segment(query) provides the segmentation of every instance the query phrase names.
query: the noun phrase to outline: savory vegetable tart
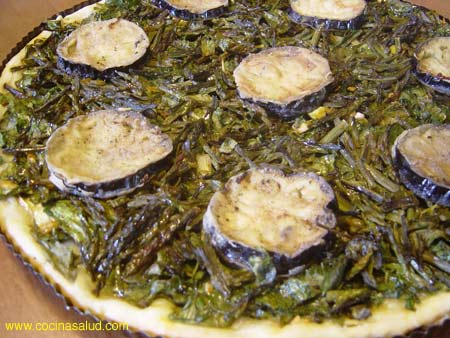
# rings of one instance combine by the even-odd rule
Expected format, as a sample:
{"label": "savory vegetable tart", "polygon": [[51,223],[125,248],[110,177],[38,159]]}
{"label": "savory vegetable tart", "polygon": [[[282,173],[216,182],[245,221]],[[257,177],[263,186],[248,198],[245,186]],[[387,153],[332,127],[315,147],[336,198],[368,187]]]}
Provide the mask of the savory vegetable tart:
{"label": "savory vegetable tart", "polygon": [[131,330],[167,337],[391,337],[443,322],[450,314],[450,150],[448,79],[450,25],[433,12],[399,1],[278,1],[176,1],[106,0],[46,22],[44,28],[4,64],[0,79],[0,141],[2,146],[0,178],[0,223],[2,233],[27,262],[76,307],[101,319],[128,323]]}

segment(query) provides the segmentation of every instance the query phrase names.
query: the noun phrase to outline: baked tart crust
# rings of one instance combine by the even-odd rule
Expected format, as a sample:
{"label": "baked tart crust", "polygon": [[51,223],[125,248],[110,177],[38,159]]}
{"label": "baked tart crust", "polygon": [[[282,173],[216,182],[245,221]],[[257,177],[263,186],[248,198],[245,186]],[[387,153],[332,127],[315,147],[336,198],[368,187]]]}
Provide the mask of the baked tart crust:
{"label": "baked tart crust", "polygon": [[[450,311],[450,292],[442,292],[421,298],[414,311],[406,310],[403,303],[398,300],[387,300],[380,306],[373,308],[371,317],[361,321],[346,320],[342,323],[327,321],[317,323],[307,319],[296,317],[288,324],[283,326],[273,320],[258,320],[247,318],[240,318],[228,328],[218,328],[187,324],[169,319],[175,306],[166,300],[158,299],[146,308],[139,308],[119,299],[93,295],[91,291],[93,286],[86,272],[80,269],[76,279],[71,281],[65,277],[51,264],[45,251],[34,238],[30,231],[36,220],[29,206],[33,204],[26,200],[11,198],[0,202],[0,227],[7,240],[26,262],[30,263],[36,273],[42,276],[68,301],[83,312],[107,320],[118,322],[127,322],[130,329],[152,335],[167,337],[182,337],[186,338],[207,336],[212,337],[288,337],[315,338],[319,337],[352,338],[392,337],[399,334],[404,334],[421,326],[428,326],[442,321],[447,318]],[[20,65],[25,55],[25,50],[21,50],[8,61],[0,78],[0,91],[4,92],[4,83],[13,86],[20,76],[19,72],[10,72],[14,66]],[[87,16],[95,9],[95,4],[84,8],[62,19],[65,23],[78,21]],[[44,31],[32,40],[48,38],[51,33]],[[0,106],[0,116],[4,114],[5,108]]]}

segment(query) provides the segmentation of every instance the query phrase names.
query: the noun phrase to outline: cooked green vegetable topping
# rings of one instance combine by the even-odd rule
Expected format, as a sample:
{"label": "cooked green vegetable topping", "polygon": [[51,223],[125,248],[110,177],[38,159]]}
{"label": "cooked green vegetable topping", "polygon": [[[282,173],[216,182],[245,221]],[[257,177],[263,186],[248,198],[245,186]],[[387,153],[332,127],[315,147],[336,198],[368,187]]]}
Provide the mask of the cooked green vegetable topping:
{"label": "cooked green vegetable topping", "polygon": [[[76,26],[63,26],[51,20],[46,27],[54,33],[49,39],[29,45],[25,62],[14,70],[24,72],[16,88],[6,85],[7,94],[0,94],[0,103],[8,108],[0,127],[0,143],[3,148],[0,181],[2,198],[19,196],[44,205],[45,210],[58,224],[50,229],[34,228],[34,234],[61,272],[73,279],[81,266],[86,269],[97,286],[96,293],[111,294],[145,308],[157,297],[166,297],[178,306],[172,317],[178,320],[217,326],[227,326],[242,315],[258,318],[274,318],[285,324],[298,314],[319,321],[329,318],[340,319],[345,316],[361,320],[370,316],[372,306],[380,303],[386,298],[401,298],[407,308],[413,308],[420,295],[450,289],[450,210],[419,199],[400,182],[392,165],[390,150],[397,136],[405,130],[427,123],[450,123],[448,99],[432,92],[410,75],[412,56],[417,45],[432,37],[450,35],[450,25],[431,12],[397,1],[368,1],[366,22],[361,29],[354,31],[317,30],[293,23],[288,16],[289,2],[285,0],[254,0],[232,1],[226,14],[208,21],[186,21],[170,16],[147,1],[125,0],[107,0],[88,21],[121,17],[139,24],[149,37],[151,54],[144,63],[119,71],[102,80],[69,76],[57,67],[56,47]],[[256,257],[248,270],[226,265],[201,233],[202,218],[211,197],[231,177],[261,164],[275,166],[288,174],[300,171],[311,171],[325,178],[335,191],[337,225],[323,254],[284,274],[275,275],[269,254]],[[116,109],[120,107],[142,113],[151,123],[159,126],[173,141],[174,150],[165,169],[153,174],[148,184],[129,195],[106,200],[70,196],[58,191],[49,181],[44,159],[44,145],[51,133],[70,118],[100,109]],[[277,46],[303,46],[314,49],[329,60],[335,79],[321,110],[288,122],[267,115],[263,108],[241,101],[237,94],[232,74],[239,62],[250,53]]]}

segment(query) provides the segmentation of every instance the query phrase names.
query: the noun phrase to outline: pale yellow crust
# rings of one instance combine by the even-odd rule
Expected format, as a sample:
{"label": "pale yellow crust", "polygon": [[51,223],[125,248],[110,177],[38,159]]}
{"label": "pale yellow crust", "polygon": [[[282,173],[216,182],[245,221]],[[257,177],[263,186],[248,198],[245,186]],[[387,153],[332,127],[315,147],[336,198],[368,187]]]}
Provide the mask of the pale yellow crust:
{"label": "pale yellow crust", "polygon": [[[67,280],[54,268],[42,247],[35,241],[30,230],[34,220],[30,213],[14,199],[0,201],[0,229],[21,256],[32,265],[36,272],[38,272],[78,308],[101,319],[129,323],[130,329],[164,337],[197,338],[201,337],[216,338],[248,338],[252,337],[265,338],[279,337],[290,338],[363,338],[390,337],[407,332],[415,328],[434,324],[448,317],[450,310],[450,292],[442,292],[422,298],[415,311],[409,311],[405,309],[402,302],[394,300],[386,300],[382,306],[374,309],[371,317],[363,321],[350,321],[340,324],[329,321],[320,324],[296,317],[290,324],[283,326],[268,320],[239,319],[231,328],[224,329],[185,324],[171,321],[169,316],[175,306],[164,300],[158,300],[145,309],[135,307],[119,299],[95,297],[91,292],[92,286],[85,272],[81,271],[74,282]],[[0,78],[0,83],[11,82],[12,75],[10,70],[12,64],[19,64],[24,54],[20,52],[6,68]],[[88,7],[74,15],[79,19],[92,13],[93,7]],[[1,85],[0,91],[5,91]]]}
{"label": "pale yellow crust", "polygon": [[[4,85],[7,84],[14,88],[16,87],[15,83],[21,78],[23,72],[12,72],[11,70],[16,67],[22,64],[22,60],[26,55],[27,47],[25,46],[15,55],[9,60],[4,69],[0,77],[0,92],[4,92]],[[61,17],[57,18],[62,21],[61,22],[63,26],[74,23],[75,22],[79,22],[84,19],[90,16],[95,10],[97,4],[92,4],[94,5],[87,6],[63,18]],[[39,40],[44,40],[44,41],[50,37],[52,33],[44,30],[29,42],[28,45],[31,45],[35,42]],[[7,108],[0,105],[0,119],[2,118]],[[99,4],[104,2],[104,0],[98,2]]]}
{"label": "pale yellow crust", "polygon": [[405,309],[403,303],[395,300],[386,300],[383,306],[373,310],[372,316],[363,321],[348,320],[342,325],[331,321],[316,323],[306,319],[296,318],[290,324],[283,326],[269,320],[240,319],[229,328],[224,329],[185,324],[171,321],[169,316],[175,307],[167,301],[161,299],[153,303],[150,307],[143,309],[133,306],[120,299],[106,298],[98,298],[91,293],[92,285],[84,271],[80,271],[79,275],[74,282],[67,280],[54,268],[43,249],[37,243],[31,234],[33,219],[29,213],[14,199],[0,202],[0,227],[2,231],[26,260],[30,262],[36,271],[40,273],[77,307],[100,318],[120,322],[128,322],[130,329],[167,337],[194,338],[202,337],[217,338],[226,338],[230,337],[243,338],[255,337],[262,338],[282,337],[297,338],[364,338],[389,337],[409,331],[419,326],[432,324],[447,317],[450,311],[450,292],[442,292],[433,296],[423,298],[416,311],[409,311]]}

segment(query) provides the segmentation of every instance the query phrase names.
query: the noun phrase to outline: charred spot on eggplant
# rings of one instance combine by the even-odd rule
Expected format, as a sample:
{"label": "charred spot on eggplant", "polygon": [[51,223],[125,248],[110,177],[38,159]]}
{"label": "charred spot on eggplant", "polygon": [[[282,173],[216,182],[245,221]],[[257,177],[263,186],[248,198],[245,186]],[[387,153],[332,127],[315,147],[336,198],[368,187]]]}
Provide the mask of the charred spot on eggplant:
{"label": "charred spot on eggplant", "polygon": [[162,9],[168,10],[171,15],[178,17],[185,20],[202,19],[209,19],[217,17],[226,12],[228,4],[228,0],[207,0],[203,1],[189,0],[154,0],[153,3],[157,6]]}
{"label": "charred spot on eggplant", "polygon": [[[263,108],[272,115],[279,117],[285,120],[289,120],[294,119],[300,114],[312,111],[316,109],[323,102],[326,97],[327,92],[326,88],[323,88],[316,93],[309,95],[302,99],[294,101],[286,105],[279,105],[274,103],[268,102],[267,103],[257,102],[259,106]],[[250,102],[252,100],[245,100]]]}
{"label": "charred spot on eggplant", "polygon": [[130,71],[132,69],[137,69],[143,66],[148,62],[151,57],[150,51],[147,51],[141,58],[132,64],[127,66],[111,68],[103,71],[99,71],[92,67],[88,65],[79,64],[75,64],[58,57],[57,62],[57,68],[69,75],[75,75],[81,78],[102,79],[110,79],[114,77],[117,71],[124,72]]}
{"label": "charred spot on eggplant", "polygon": [[293,21],[297,23],[311,26],[317,28],[322,27],[326,29],[336,29],[340,30],[351,29],[357,29],[364,23],[364,13],[366,6],[366,0],[345,0],[341,1],[333,0],[321,0],[317,1],[311,0],[290,0],[291,9],[290,10],[289,15]]}
{"label": "charred spot on eggplant", "polygon": [[305,112],[310,111],[319,106],[326,96],[326,86],[332,82],[333,78],[328,61],[320,55],[306,48],[289,46],[290,47],[278,47],[265,50],[255,54],[251,54],[242,60],[233,73],[239,95],[242,99],[252,101],[260,105],[269,111],[285,119],[294,118]]}
{"label": "charred spot on eggplant", "polygon": [[427,124],[404,132],[396,139],[392,151],[394,162],[397,168],[399,177],[404,185],[418,196],[424,199],[443,206],[450,207],[450,124],[440,125]]}
{"label": "charred spot on eggplant", "polygon": [[335,217],[331,210],[327,207],[334,198],[333,190],[323,178],[313,173],[298,173],[287,176],[279,170],[268,168],[252,169],[242,174],[230,178],[223,190],[215,193],[211,199],[203,219],[203,230],[210,239],[212,244],[216,249],[229,263],[245,267],[249,258],[260,255],[262,250],[270,253],[273,262],[279,271],[285,270],[299,265],[309,253],[325,244],[325,238],[336,223]]}
{"label": "charred spot on eggplant", "polygon": [[100,78],[105,79],[112,77],[114,73],[113,69],[106,70],[101,72],[87,65],[78,64],[74,64],[68,61],[67,61],[60,57],[58,57],[57,64],[57,68],[69,75],[75,75],[81,78],[89,78],[96,79]]}
{"label": "charred spot on eggplant", "polygon": [[107,21],[92,22],[81,26],[66,37],[57,47],[57,53],[60,60],[58,63],[59,67],[70,74],[75,73],[82,75],[97,75],[103,72],[117,68],[129,66],[135,63],[145,55],[149,46],[149,40],[144,30],[135,23],[122,19],[112,19]]}
{"label": "charred spot on eggplant", "polygon": [[102,110],[71,119],[63,126],[57,129],[48,140],[46,146],[46,162],[49,169],[51,182],[61,190],[74,194],[99,198],[110,198],[131,192],[147,182],[150,173],[161,168],[163,159],[171,153],[173,147],[171,139],[156,126],[150,124],[145,117],[138,113]]}
{"label": "charred spot on eggplant", "polygon": [[413,71],[419,81],[423,84],[442,94],[450,95],[450,37],[439,37],[428,40],[419,47],[413,60]]}

